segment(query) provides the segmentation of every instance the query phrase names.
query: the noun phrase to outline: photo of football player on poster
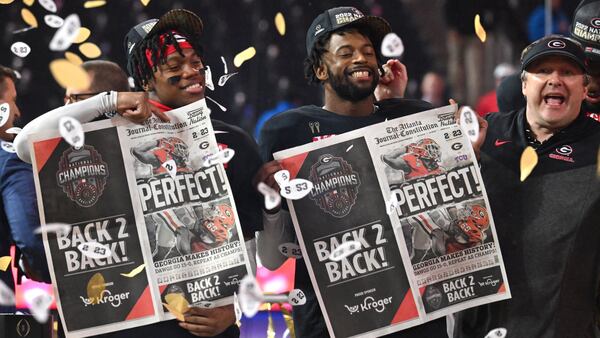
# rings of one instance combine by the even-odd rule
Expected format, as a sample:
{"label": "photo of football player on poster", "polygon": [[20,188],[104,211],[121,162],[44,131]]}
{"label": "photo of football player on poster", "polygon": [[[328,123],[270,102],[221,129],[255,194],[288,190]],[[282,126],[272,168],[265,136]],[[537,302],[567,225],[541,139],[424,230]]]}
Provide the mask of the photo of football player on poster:
{"label": "photo of football player on poster", "polygon": [[[173,159],[177,167],[177,172],[191,172],[189,164],[189,153],[188,146],[180,139],[176,137],[168,137],[143,143],[130,149],[131,153],[136,158],[136,178],[139,178],[164,174],[168,174],[168,170],[162,164]],[[151,175],[149,170],[148,167],[151,167]]]}
{"label": "photo of football player on poster", "polygon": [[397,148],[386,154],[381,155],[381,160],[390,168],[396,171],[401,171],[405,181],[421,177],[442,173],[445,170],[440,166],[442,154],[441,149],[437,142],[430,138],[423,138],[404,147]]}

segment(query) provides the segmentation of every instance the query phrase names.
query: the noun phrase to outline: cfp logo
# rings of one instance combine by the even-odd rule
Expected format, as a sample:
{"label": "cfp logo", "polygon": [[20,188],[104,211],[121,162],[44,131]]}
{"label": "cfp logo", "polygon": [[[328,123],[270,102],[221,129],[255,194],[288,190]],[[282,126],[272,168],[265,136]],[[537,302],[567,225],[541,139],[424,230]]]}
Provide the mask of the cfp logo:
{"label": "cfp logo", "polygon": [[562,49],[566,47],[566,45],[563,41],[559,40],[552,40],[548,42],[548,47],[556,49]]}
{"label": "cfp logo", "polygon": [[28,337],[31,330],[31,327],[28,320],[26,319],[23,319],[19,320],[16,326],[16,331],[19,337]]}

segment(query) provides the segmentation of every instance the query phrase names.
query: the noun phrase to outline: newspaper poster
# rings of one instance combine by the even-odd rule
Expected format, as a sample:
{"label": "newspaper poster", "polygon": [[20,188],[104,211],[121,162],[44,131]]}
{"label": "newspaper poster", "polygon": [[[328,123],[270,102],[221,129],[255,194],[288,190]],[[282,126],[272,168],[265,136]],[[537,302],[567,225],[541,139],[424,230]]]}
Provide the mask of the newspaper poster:
{"label": "newspaper poster", "polygon": [[[304,178],[314,183],[311,192],[301,200],[287,200],[296,232],[331,337],[379,336],[402,330],[471,307],[511,297],[489,205],[475,156],[469,141],[454,120],[455,106],[447,106],[377,124],[308,144],[279,152],[273,155],[290,173],[291,178]],[[331,252],[348,240],[360,243],[360,249],[339,261],[330,259]]]}
{"label": "newspaper poster", "polygon": [[[201,100],[184,107],[167,112],[172,121],[165,123],[153,117],[140,126],[119,118],[84,125],[85,145],[79,149],[72,147],[55,132],[45,132],[32,137],[33,166],[42,227],[52,223],[67,223],[70,227],[70,233],[42,232],[58,308],[67,337],[81,337],[116,331],[175,318],[163,304],[171,305],[173,298],[191,306],[213,307],[232,303],[239,282],[249,271],[241,227],[223,164],[216,159],[220,154],[205,101]],[[141,266],[143,271],[129,278],[128,273]]]}

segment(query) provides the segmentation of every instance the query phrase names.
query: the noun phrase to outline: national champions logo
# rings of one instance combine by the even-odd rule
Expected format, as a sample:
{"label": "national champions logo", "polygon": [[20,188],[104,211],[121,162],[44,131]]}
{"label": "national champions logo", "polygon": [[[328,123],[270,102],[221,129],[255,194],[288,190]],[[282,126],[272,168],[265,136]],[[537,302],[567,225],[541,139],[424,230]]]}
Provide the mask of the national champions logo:
{"label": "national champions logo", "polygon": [[336,157],[329,154],[325,154],[320,156],[318,161],[311,166],[309,180],[313,182],[314,186],[309,197],[325,212],[337,218],[341,218],[349,214],[356,201],[360,184],[360,179],[358,173],[352,169],[351,165],[341,157]]}
{"label": "national champions logo", "polygon": [[103,161],[99,152],[93,147],[85,144],[81,149],[70,148],[63,153],[60,158],[58,171],[56,175],[57,183],[73,202],[82,207],[90,207],[96,204],[99,198],[102,194],[109,174],[107,163]]}

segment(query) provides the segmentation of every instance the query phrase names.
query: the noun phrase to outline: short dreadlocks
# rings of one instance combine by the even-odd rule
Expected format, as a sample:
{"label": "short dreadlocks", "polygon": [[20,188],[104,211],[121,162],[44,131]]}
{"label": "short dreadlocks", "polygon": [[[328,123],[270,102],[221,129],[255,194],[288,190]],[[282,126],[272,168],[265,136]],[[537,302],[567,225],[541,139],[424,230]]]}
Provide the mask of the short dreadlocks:
{"label": "short dreadlocks", "polygon": [[[176,32],[171,30],[156,33],[143,39],[138,45],[136,45],[130,60],[130,67],[136,88],[141,89],[148,85],[149,81],[154,79],[154,72],[158,71],[158,66],[166,63],[166,50],[168,45],[173,45],[179,54],[183,56],[182,49],[174,36],[174,32],[185,37],[192,46],[197,55],[203,60],[203,49],[198,41],[198,37],[188,33],[181,29]],[[153,66],[149,66],[146,56],[146,50],[150,50],[152,55],[151,59]],[[164,35],[164,41],[161,45],[160,37]]]}
{"label": "short dreadlocks", "polygon": [[[355,31],[369,38],[373,44],[374,40],[370,34],[359,26],[354,25],[350,25],[335,31],[327,33],[320,37],[315,43],[309,55],[304,59],[304,74],[309,84],[318,84],[322,82],[316,77],[314,69],[320,66],[323,62],[322,57],[327,50],[327,46],[333,33],[343,35],[348,32]],[[382,75],[383,74],[382,61],[382,57],[380,52],[374,44],[374,47],[379,69]]]}

